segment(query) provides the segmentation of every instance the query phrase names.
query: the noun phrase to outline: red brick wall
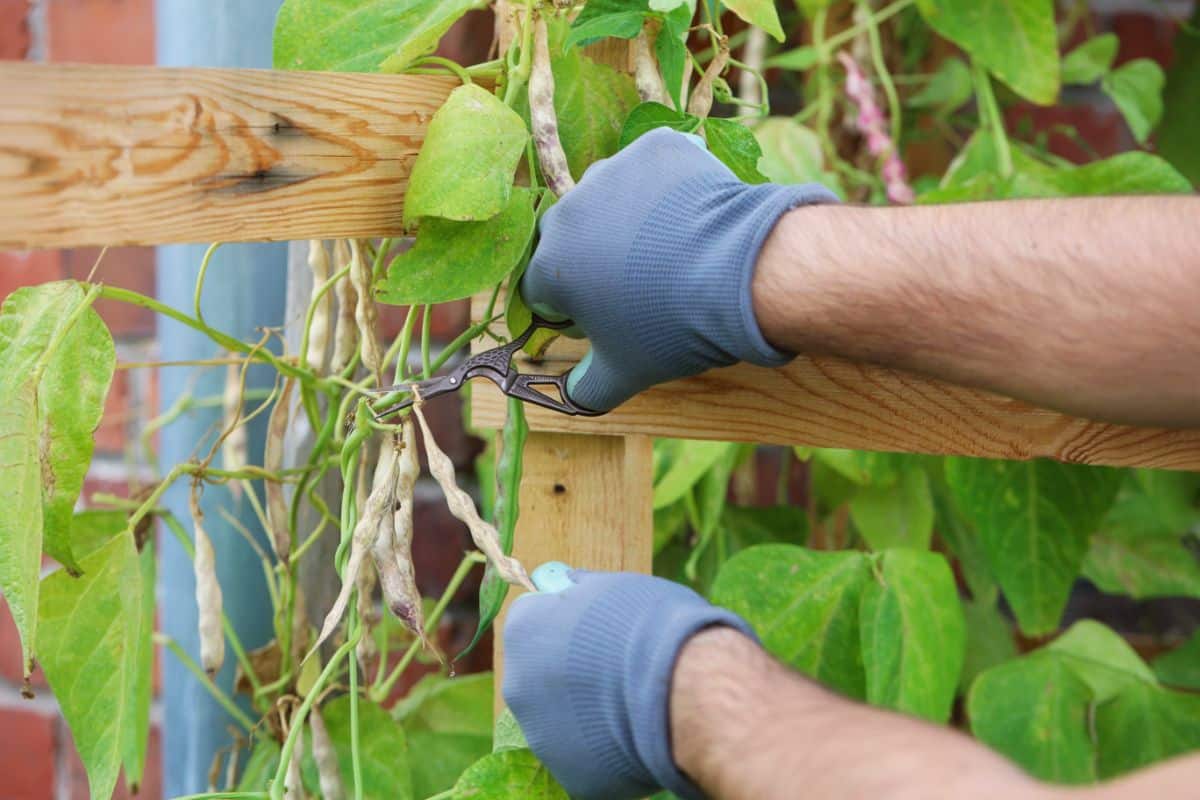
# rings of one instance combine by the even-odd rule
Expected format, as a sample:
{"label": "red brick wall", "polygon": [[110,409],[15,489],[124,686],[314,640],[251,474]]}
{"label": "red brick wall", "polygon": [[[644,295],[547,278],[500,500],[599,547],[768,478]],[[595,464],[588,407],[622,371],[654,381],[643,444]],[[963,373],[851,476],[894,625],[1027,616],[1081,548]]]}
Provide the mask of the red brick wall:
{"label": "red brick wall", "polygon": [[[154,58],[153,0],[0,0],[0,58],[103,63],[151,63]],[[31,702],[19,698],[20,648],[6,608],[0,600],[0,796],[8,800],[73,800],[87,797],[86,779],[53,699],[37,675],[34,682],[39,696]],[[128,476],[122,455],[142,422],[153,415],[157,406],[154,374],[148,370],[119,371],[97,437],[96,463],[85,490],[85,498],[95,491],[125,493]],[[470,542],[463,527],[450,517],[435,488],[428,485],[418,493],[416,557],[420,586],[425,593],[439,593]],[[1131,147],[1129,132],[1108,102],[1092,91],[1071,93],[1063,110],[1013,109],[1011,123],[1027,117],[1040,129],[1071,123],[1102,156]],[[1149,56],[1169,65],[1174,28],[1156,2],[1120,3],[1121,10],[1095,15],[1096,30],[1117,32],[1121,39],[1120,60]],[[94,249],[24,253],[0,252],[0,299],[19,287],[67,277],[82,278],[90,273],[99,254]],[[154,318],[143,310],[103,302],[97,307],[111,328],[122,360],[149,360],[155,355]],[[142,247],[109,250],[97,269],[97,279],[146,293],[154,292],[153,252]],[[462,431],[460,402],[447,398],[429,407],[438,439],[465,472],[481,444]],[[476,11],[443,43],[442,54],[482,61],[491,33],[490,15]],[[454,651],[473,632],[476,585],[462,591],[439,638],[445,650]],[[465,327],[467,310],[464,302],[438,308],[432,328],[440,342],[446,342]],[[156,730],[141,799],[158,800],[162,794]],[[1050,139],[1055,150],[1066,157],[1083,159],[1086,153],[1064,136]],[[387,335],[394,335],[402,322],[404,309],[390,309],[384,316]],[[470,668],[487,668],[491,648],[483,646]],[[773,481],[763,481],[763,487],[773,492]]]}

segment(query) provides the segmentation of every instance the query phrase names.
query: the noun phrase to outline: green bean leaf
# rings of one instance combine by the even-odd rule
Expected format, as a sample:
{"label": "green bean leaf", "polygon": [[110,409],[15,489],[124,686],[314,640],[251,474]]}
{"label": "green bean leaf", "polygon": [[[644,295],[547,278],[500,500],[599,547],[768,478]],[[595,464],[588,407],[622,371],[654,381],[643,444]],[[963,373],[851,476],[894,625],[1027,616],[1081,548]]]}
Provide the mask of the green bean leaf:
{"label": "green bean leaf", "polygon": [[1104,76],[1101,82],[1101,88],[1113,101],[1121,112],[1139,144],[1144,144],[1162,117],[1163,111],[1163,100],[1162,95],[1166,79],[1162,68],[1151,59],[1141,58],[1129,62]]}
{"label": "green bean leaf", "polygon": [[1091,689],[1095,702],[1107,701],[1131,683],[1145,682],[1156,683],[1155,674],[1121,636],[1103,624],[1090,620],[1081,620],[1044,648],[1045,652],[1058,654],[1066,658],[1070,667]]}
{"label": "green bean leaf", "polygon": [[1152,683],[1130,682],[1109,701],[1099,705],[1095,715],[1098,743],[1098,777],[1105,780],[1184,753],[1200,749],[1200,696],[1165,689]]}
{"label": "green bean leaf", "polygon": [[920,465],[904,468],[895,486],[865,486],[849,502],[850,515],[856,528],[873,550],[881,550],[894,547],[909,547],[923,550],[928,548],[933,534],[934,508],[928,475]]}
{"label": "green bean leaf", "polygon": [[[661,509],[680,499],[716,464],[723,459],[727,458],[736,445],[732,443],[713,441],[683,440],[661,440],[670,443],[669,467],[663,475],[655,480],[653,494],[653,509]],[[669,445],[657,444],[656,450],[663,452]]]}
{"label": "green bean leaf", "polygon": [[981,674],[972,685],[966,702],[972,732],[976,738],[1012,759],[1036,777],[1046,780],[1070,783],[1087,783],[1095,780],[1094,746],[1090,735],[1089,710],[1094,699],[1090,688],[1061,657],[1039,651],[1029,656],[1004,663]]}
{"label": "green bean leaf", "polygon": [[783,41],[785,37],[775,6],[774,0],[723,0],[724,6],[748,23],[762,29],[778,41]]}
{"label": "green bean leaf", "polygon": [[496,719],[493,736],[493,753],[507,750],[528,748],[528,743],[520,726],[512,712],[507,708],[503,708]]}
{"label": "green bean leaf", "polygon": [[423,218],[414,246],[393,260],[377,292],[377,300],[389,304],[438,303],[465,298],[499,283],[519,264],[534,234],[535,224],[532,189],[513,186],[511,197],[503,210],[493,218],[479,222],[460,222],[432,217]]}
{"label": "green bean leaf", "polygon": [[[361,697],[358,702],[358,725],[363,734],[359,741],[359,760],[361,768],[363,796],[364,800],[421,800],[414,794],[409,750],[404,728],[382,707]],[[351,747],[351,704],[349,695],[344,695],[322,704],[321,713],[336,753],[344,787],[353,787],[353,765]],[[311,737],[306,737],[306,742],[311,749]]]}
{"label": "green bean leaf", "polygon": [[1109,72],[1117,54],[1119,43],[1118,37],[1112,33],[1105,33],[1091,38],[1074,49],[1063,58],[1061,66],[1062,81],[1066,84],[1084,85],[1093,83]]}
{"label": "green bean leaf", "polygon": [[646,0],[589,0],[582,10],[575,18],[563,42],[562,49],[566,50],[577,46],[584,46],[609,37],[624,39],[632,39],[641,32],[645,18],[650,9]]}
{"label": "green bean leaf", "polygon": [[508,749],[488,755],[467,769],[454,786],[452,797],[456,800],[507,800],[520,797],[524,800],[569,800],[567,793],[555,780],[546,767],[528,749]]}
{"label": "green bean leaf", "polygon": [[855,552],[819,552],[786,544],[753,546],[732,558],[721,568],[711,591],[712,602],[735,611],[748,621],[771,653],[796,669],[852,697],[864,698],[866,681],[861,652],[859,611],[862,595],[870,579],[867,555]]}
{"label": "green bean leaf", "polygon": [[764,183],[768,180],[758,169],[758,164],[763,154],[762,150],[753,132],[741,123],[729,119],[709,118],[705,121],[704,127],[709,151],[733,171],[739,179],[751,184]]}
{"label": "green bean leaf", "polygon": [[625,122],[619,136],[619,147],[624,148],[649,131],[663,127],[687,133],[695,132],[702,123],[700,119],[692,115],[677,111],[657,102],[647,102],[639,105],[632,110]]}
{"label": "green bean leaf", "polygon": [[1079,573],[1093,530],[1111,505],[1122,478],[1121,471],[1041,460],[1022,462],[958,458],[947,460],[946,477],[959,509],[978,531],[989,563],[1024,633],[1037,636],[1056,629],[1071,587]]}
{"label": "green bean leaf", "polygon": [[450,789],[465,769],[492,751],[492,724],[493,678],[490,672],[452,678],[436,675],[425,676],[393,710],[393,716],[402,723],[406,733],[415,798],[425,798]]}
{"label": "green bean leaf", "polygon": [[1200,690],[1200,628],[1184,644],[1156,659],[1153,663],[1153,667],[1160,682],[1168,686],[1184,689]]}
{"label": "green bean leaf", "polygon": [[939,554],[895,548],[883,553],[863,591],[860,608],[862,657],[866,676],[866,698],[870,703],[941,722],[948,719],[958,686],[966,645],[966,627],[954,577],[945,559]]}
{"label": "green bean leaf", "polygon": [[1036,103],[1048,105],[1054,102],[1059,92],[1059,58],[1053,4],[1050,0],[918,0],[917,7],[924,18],[935,31],[958,45],[1020,95]]}
{"label": "green bean leaf", "polygon": [[410,224],[422,217],[437,217],[459,221],[485,221],[501,213],[510,203],[510,193],[517,165],[530,135],[522,118],[491,93],[476,85],[465,85],[454,90],[430,122],[422,148],[413,166],[404,205],[405,223]]}
{"label": "green bean leaf", "polygon": [[469,10],[486,6],[486,0],[285,0],[276,19],[273,60],[275,69],[351,72],[400,72],[418,58],[433,51],[442,35]]}

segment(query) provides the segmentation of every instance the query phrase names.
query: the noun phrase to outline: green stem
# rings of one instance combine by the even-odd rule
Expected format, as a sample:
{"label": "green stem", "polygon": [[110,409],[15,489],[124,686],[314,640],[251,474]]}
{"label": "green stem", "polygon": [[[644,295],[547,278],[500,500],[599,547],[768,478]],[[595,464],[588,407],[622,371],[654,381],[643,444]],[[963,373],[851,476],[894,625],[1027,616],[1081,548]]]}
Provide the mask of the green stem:
{"label": "green stem", "polygon": [[533,24],[532,20],[533,6],[533,0],[524,0],[525,11],[522,23],[520,52],[519,59],[515,69],[509,70],[506,82],[503,102],[510,107],[516,102],[519,92],[527,84],[532,68],[532,38]]}
{"label": "green stem", "polygon": [[[427,617],[424,628],[426,637],[435,635],[437,625],[449,604],[474,566],[481,563],[486,563],[486,558],[480,553],[472,551],[465,555],[443,592],[438,602]],[[396,683],[420,651],[423,643],[420,639],[412,642],[403,656],[386,679],[374,686],[369,693],[370,699],[377,703],[383,702],[390,694]]]}
{"label": "green stem", "polygon": [[394,382],[398,384],[403,382],[408,372],[408,359],[411,346],[412,336],[417,314],[417,305],[410,305],[400,336],[395,343],[396,350],[394,354],[390,353],[384,363],[389,363],[394,359],[396,364],[394,375]]}
{"label": "green stem", "polygon": [[216,242],[208,247],[202,259],[199,270],[194,290],[194,311],[195,317],[201,324],[205,325],[201,307],[201,300],[207,271],[213,256],[222,243]]}
{"label": "green stem", "polygon": [[99,292],[100,297],[126,303],[145,308],[174,320],[205,335],[217,344],[228,350],[248,355],[253,351],[253,359],[272,365],[277,371],[305,382],[312,382],[315,378],[308,370],[300,368],[277,357],[268,350],[259,348],[255,351],[254,346],[241,341],[227,334],[212,328],[203,322],[155,299],[130,290],[108,285],[102,285]]}
{"label": "green stem", "polygon": [[162,633],[155,633],[153,638],[156,644],[167,647],[206,689],[219,704],[248,732],[254,730],[254,723],[209,677],[190,657],[174,639]]}
{"label": "green stem", "polygon": [[349,689],[352,776],[355,800],[363,800],[363,789],[362,768],[360,750],[359,702],[358,669],[357,659],[352,656],[348,659],[349,669]]}
{"label": "green stem", "polygon": [[432,64],[443,68],[457,76],[464,85],[472,84],[472,77],[468,70],[452,60],[441,57],[431,55],[417,59],[413,65]]}
{"label": "green stem", "polygon": [[422,321],[421,356],[422,360],[422,380],[428,380],[431,375],[431,367],[430,350],[432,342],[431,337],[431,322],[433,306],[427,303],[423,308]]}
{"label": "green stem", "polygon": [[987,117],[983,121],[990,127],[994,141],[995,153],[1002,178],[1009,178],[1013,172],[1012,154],[1003,119],[991,85],[991,80],[985,68],[978,61],[972,60],[972,70],[981,116]]}
{"label": "green stem", "polygon": [[[824,41],[823,47],[827,52],[831,52],[841,45],[853,39],[865,31],[878,25],[916,3],[916,0],[899,0],[883,8],[866,18],[862,22],[844,30]],[[814,42],[814,47],[818,43]]]}
{"label": "green stem", "polygon": [[298,709],[291,718],[291,727],[280,754],[280,761],[271,784],[269,796],[272,800],[283,800],[284,779],[299,733],[308,714],[316,700],[322,692],[343,658],[350,654],[357,643],[361,631],[357,631],[342,645],[337,649],[316,680]]}
{"label": "green stem", "polygon": [[[902,112],[897,91],[887,66],[882,47],[882,42],[877,23],[868,13],[867,20],[867,30],[875,71],[882,86],[889,105],[891,136],[894,150],[899,153],[901,144],[902,122]],[[869,13],[870,7],[865,0],[860,0],[860,6]]]}

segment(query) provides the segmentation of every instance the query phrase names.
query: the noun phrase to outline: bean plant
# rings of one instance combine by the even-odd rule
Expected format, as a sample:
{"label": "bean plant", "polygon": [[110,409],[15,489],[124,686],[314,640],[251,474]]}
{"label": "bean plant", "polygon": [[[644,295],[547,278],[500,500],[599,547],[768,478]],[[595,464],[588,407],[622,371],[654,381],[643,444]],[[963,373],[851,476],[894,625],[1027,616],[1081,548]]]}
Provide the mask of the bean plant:
{"label": "bean plant", "polygon": [[[511,553],[526,427],[520,402],[512,401],[499,448],[479,461],[484,513],[456,481],[417,404],[395,415],[376,417],[408,391],[375,392],[434,374],[474,341],[506,341],[532,318],[515,287],[535,245],[537,218],[596,162],[658,126],[699,134],[715,156],[746,182],[823,182],[847,201],[876,204],[1193,190],[1185,174],[1144,148],[1078,166],[1052,154],[1038,135],[1019,135],[1008,109],[1056,103],[1064,86],[1100,86],[1144,145],[1163,116],[1163,71],[1143,58],[1114,67],[1117,38],[1091,31],[1085,2],[1056,15],[1050,0],[799,0],[793,5],[760,0],[517,0],[495,4],[503,44],[487,62],[465,65],[431,54],[452,25],[483,0],[285,0],[274,35],[276,68],[442,75],[458,83],[430,123],[406,191],[404,225],[415,240],[309,242],[313,290],[296,350],[282,348],[279,330],[244,340],[208,325],[201,311],[207,253],[189,310],[99,282],[58,282],[14,291],[0,311],[0,498],[0,584],[21,636],[26,675],[40,663],[73,734],[95,798],[111,796],[120,772],[136,787],[145,768],[154,646],[184,663],[234,720],[236,747],[218,754],[206,798],[566,798],[505,713],[492,723],[490,675],[427,678],[399,702],[388,701],[401,674],[419,657],[452,661],[432,643],[439,618],[473,568],[485,564],[477,641],[496,617],[512,583],[533,588]],[[993,461],[797,447],[781,451],[737,443],[660,440],[654,454],[655,571],[689,584],[749,619],[776,656],[850,697],[964,729],[1045,780],[1087,784],[1200,746],[1200,636],[1149,663],[1117,632],[1094,620],[1063,627],[1064,608],[1080,576],[1113,595],[1200,597],[1200,475],[1034,461]],[[193,366],[224,371],[221,398],[187,397],[148,427],[148,435],[186,407],[219,404],[225,411],[215,441],[126,500],[102,495],[75,511],[114,368],[114,343],[92,304],[101,298],[142,306],[210,337],[215,357]],[[252,507],[259,529],[242,531],[259,548],[274,610],[272,642],[249,652],[225,615],[200,498],[213,485]],[[411,556],[418,433],[452,512],[468,526],[475,544],[438,600],[418,595]],[[193,655],[154,629],[155,526],[177,537],[194,560],[201,650]],[[299,565],[332,536],[342,591],[321,619],[307,618]],[[429,342],[432,304],[485,296],[483,316],[435,357]],[[605,39],[626,40],[634,59],[630,75],[594,60],[588,46]],[[295,464],[285,458],[284,435],[297,419],[316,431],[314,446]],[[262,464],[249,463],[245,424],[262,414],[269,422]],[[410,307],[399,337],[380,340],[378,304]],[[918,145],[952,155],[946,167],[910,169],[903,156]],[[191,519],[178,519],[160,501],[174,483],[189,487]],[[749,504],[770,461],[778,462],[773,504]],[[227,657],[238,662],[235,696],[211,678]],[[245,388],[252,364],[274,370],[269,391]],[[318,489],[329,472],[340,476],[341,496],[331,503]],[[541,336],[527,346],[535,357],[550,341]],[[43,553],[60,565],[42,576]],[[1198,50],[1186,27],[1181,50]]]}

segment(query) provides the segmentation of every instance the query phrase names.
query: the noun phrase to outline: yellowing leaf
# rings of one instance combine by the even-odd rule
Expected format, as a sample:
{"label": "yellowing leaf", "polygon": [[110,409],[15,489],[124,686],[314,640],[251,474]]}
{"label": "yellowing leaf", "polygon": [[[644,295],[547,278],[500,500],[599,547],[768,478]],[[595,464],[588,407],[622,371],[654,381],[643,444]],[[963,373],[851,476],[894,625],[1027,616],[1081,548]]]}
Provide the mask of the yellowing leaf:
{"label": "yellowing leaf", "polygon": [[0,373],[0,509],[0,584],[22,641],[23,663],[28,674],[36,640],[40,562],[44,532],[43,485],[50,485],[54,461],[51,453],[57,442],[44,438],[41,392],[42,382],[55,357],[96,295],[95,288],[88,294],[75,282],[57,282],[18,290],[8,297],[0,311],[0,357],[5,367]]}
{"label": "yellowing leaf", "polygon": [[105,798],[112,795],[122,761],[134,741],[137,724],[139,662],[148,650],[142,617],[142,572],[131,532],[120,534],[82,560],[83,575],[75,579],[61,569],[44,578],[41,588],[38,640],[39,661],[62,710],[87,773],[92,797]]}
{"label": "yellowing leaf", "polygon": [[455,89],[430,123],[422,149],[414,164],[405,201],[404,215],[407,223],[422,217],[438,217],[460,221],[480,221],[489,219],[503,210],[508,202],[515,171],[529,135],[522,119],[491,93],[472,83]]}
{"label": "yellowing leaf", "polygon": [[79,572],[72,550],[72,523],[75,507],[94,451],[94,432],[100,421],[115,366],[115,348],[110,333],[98,314],[89,307],[66,334],[63,342],[48,364],[38,392],[39,415],[41,423],[40,440],[44,443],[43,462],[44,550],[72,572]]}

